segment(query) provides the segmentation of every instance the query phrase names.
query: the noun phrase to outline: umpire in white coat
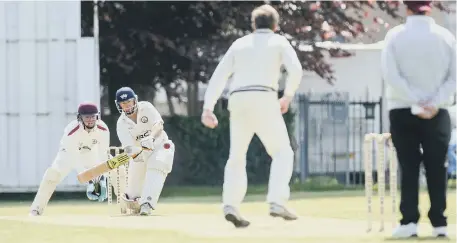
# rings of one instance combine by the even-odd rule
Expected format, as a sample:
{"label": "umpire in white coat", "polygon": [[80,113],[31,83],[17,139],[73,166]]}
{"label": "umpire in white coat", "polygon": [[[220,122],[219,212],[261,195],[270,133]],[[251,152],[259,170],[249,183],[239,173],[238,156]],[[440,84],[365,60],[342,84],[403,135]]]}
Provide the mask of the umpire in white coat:
{"label": "umpire in white coat", "polygon": [[[255,133],[260,138],[272,160],[268,190],[267,201],[270,205],[270,215],[274,217],[281,217],[287,220],[294,220],[298,217],[284,206],[290,197],[289,184],[293,170],[294,155],[290,143],[286,126],[282,115],[288,111],[289,105],[302,78],[302,67],[294,49],[285,37],[274,33],[278,30],[279,14],[271,5],[263,5],[253,10],[251,17],[253,32],[236,40],[230,47],[218,65],[211,78],[205,95],[202,119],[202,123],[209,128],[217,127],[218,122],[213,112],[213,108],[225,87],[228,79],[232,76],[228,108],[230,112],[230,153],[225,169],[223,189],[223,208],[226,220],[230,221],[237,227],[247,227],[250,222],[242,218],[238,209],[246,193],[247,188],[246,155],[250,141]],[[280,69],[283,64],[288,73],[288,78],[284,92],[284,96],[278,100],[278,84],[281,74]]]}
{"label": "umpire in white coat", "polygon": [[401,171],[401,198],[400,209],[402,216],[400,224],[393,232],[394,237],[402,238],[417,236],[419,217],[419,183],[418,183],[420,164],[424,164],[431,206],[428,215],[433,227],[433,236],[447,236],[447,218],[444,213],[446,209],[446,173],[445,160],[451,133],[451,126],[450,117],[446,107],[450,104],[456,89],[456,46],[455,38],[450,31],[436,24],[430,15],[432,1],[404,1],[407,8],[407,14],[406,23],[395,27],[388,32],[385,39],[385,44],[382,54],[382,73],[386,84],[387,105],[389,110],[390,128],[393,143],[397,151],[397,155]]}

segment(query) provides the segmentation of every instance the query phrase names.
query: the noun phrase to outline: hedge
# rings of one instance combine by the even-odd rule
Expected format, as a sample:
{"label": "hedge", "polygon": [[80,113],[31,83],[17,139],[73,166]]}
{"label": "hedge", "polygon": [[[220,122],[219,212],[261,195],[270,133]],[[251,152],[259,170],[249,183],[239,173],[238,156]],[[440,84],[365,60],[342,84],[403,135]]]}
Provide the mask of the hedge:
{"label": "hedge", "polygon": [[[167,184],[174,185],[205,185],[210,186],[215,185],[219,186],[222,185],[223,179],[224,167],[228,157],[230,141],[229,138],[229,112],[225,110],[216,114],[219,121],[218,127],[214,129],[209,129],[203,126],[199,117],[176,116],[170,117],[164,117],[164,128],[170,138],[175,144],[176,149],[173,167],[173,170],[167,178]],[[256,135],[254,136],[249,148],[247,156],[247,171],[250,184],[265,184],[268,180],[271,159],[266,152],[264,147]],[[116,121],[119,115],[112,116],[107,116],[103,118],[111,130],[111,142],[112,146],[118,146],[119,142],[116,136],[115,129]],[[293,112],[288,112],[284,117],[289,131],[292,131],[293,125]]]}

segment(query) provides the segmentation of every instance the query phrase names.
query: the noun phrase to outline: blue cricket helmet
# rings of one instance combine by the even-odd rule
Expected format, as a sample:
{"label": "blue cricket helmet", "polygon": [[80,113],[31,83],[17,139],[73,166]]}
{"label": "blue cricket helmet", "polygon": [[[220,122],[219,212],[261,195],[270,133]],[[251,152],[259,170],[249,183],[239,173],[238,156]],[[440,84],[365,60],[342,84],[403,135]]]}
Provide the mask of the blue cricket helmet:
{"label": "blue cricket helmet", "polygon": [[[120,113],[124,112],[127,115],[133,114],[136,111],[138,103],[138,99],[137,96],[133,90],[129,87],[123,87],[119,89],[118,89],[116,93],[116,98],[115,103],[117,108]],[[120,103],[122,102],[132,100],[130,99],[134,99],[134,105],[131,110],[125,111],[121,108]]]}

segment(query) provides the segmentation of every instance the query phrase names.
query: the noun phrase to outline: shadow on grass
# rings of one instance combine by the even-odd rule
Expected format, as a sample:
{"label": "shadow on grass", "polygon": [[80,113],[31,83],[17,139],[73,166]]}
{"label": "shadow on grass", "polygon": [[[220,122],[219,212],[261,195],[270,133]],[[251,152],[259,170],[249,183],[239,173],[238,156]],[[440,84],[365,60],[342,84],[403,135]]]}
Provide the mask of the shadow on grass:
{"label": "shadow on grass", "polygon": [[[161,200],[173,203],[187,203],[191,202],[208,203],[213,203],[221,200],[222,192],[222,186],[165,186],[161,196]],[[345,187],[340,185],[332,186],[317,186],[306,184],[293,184],[291,187],[292,194],[291,199],[311,198],[340,197],[346,197],[359,196],[363,195],[363,191],[360,191],[361,187]],[[88,202],[85,193],[86,192],[55,192],[52,197],[52,202],[81,201]],[[31,203],[36,193],[2,193],[0,197],[0,203],[25,202],[29,202]],[[248,187],[247,196],[245,201],[249,201],[253,202],[258,201],[264,201],[267,193],[267,185],[253,185]]]}
{"label": "shadow on grass", "polygon": [[[364,195],[363,185],[346,186],[338,183],[334,179],[326,177],[317,177],[309,180],[302,184],[291,184],[291,191],[293,192],[290,199],[315,198],[332,198],[355,197]],[[187,203],[191,202],[208,203],[220,202],[222,195],[222,185],[215,186],[165,186],[161,195],[161,200],[171,203]],[[27,202],[31,203],[35,195],[34,191],[33,193],[0,193],[0,204],[4,203],[21,202]],[[249,185],[245,201],[252,202],[265,201],[267,191],[267,185]],[[79,201],[87,202],[85,192],[55,192],[52,198],[52,202],[66,202],[71,200],[72,202]],[[455,189],[455,180],[454,183],[449,183],[449,189]],[[386,185],[386,190],[389,190],[388,185]],[[377,190],[376,184],[373,190]]]}
{"label": "shadow on grass", "polygon": [[427,236],[423,237],[413,237],[405,239],[402,239],[390,237],[385,238],[384,241],[388,241],[395,242],[399,241],[403,242],[407,241],[408,242],[412,242],[431,241],[449,241],[454,240],[448,237],[438,237]]}

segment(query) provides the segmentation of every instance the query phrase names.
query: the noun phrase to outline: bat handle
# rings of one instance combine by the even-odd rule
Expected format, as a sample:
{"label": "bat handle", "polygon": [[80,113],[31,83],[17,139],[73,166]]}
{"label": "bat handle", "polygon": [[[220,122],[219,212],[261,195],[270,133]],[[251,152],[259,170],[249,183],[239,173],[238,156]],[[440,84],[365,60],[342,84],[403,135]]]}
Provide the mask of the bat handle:
{"label": "bat handle", "polygon": [[132,157],[131,155],[132,159],[134,159],[139,156],[142,152],[146,150],[147,151],[152,151],[148,148],[144,147],[142,147],[141,151],[137,153],[132,155]]}
{"label": "bat handle", "polygon": [[142,151],[138,153],[132,155],[132,159],[134,159],[139,156],[142,152],[144,150],[140,150]]}

